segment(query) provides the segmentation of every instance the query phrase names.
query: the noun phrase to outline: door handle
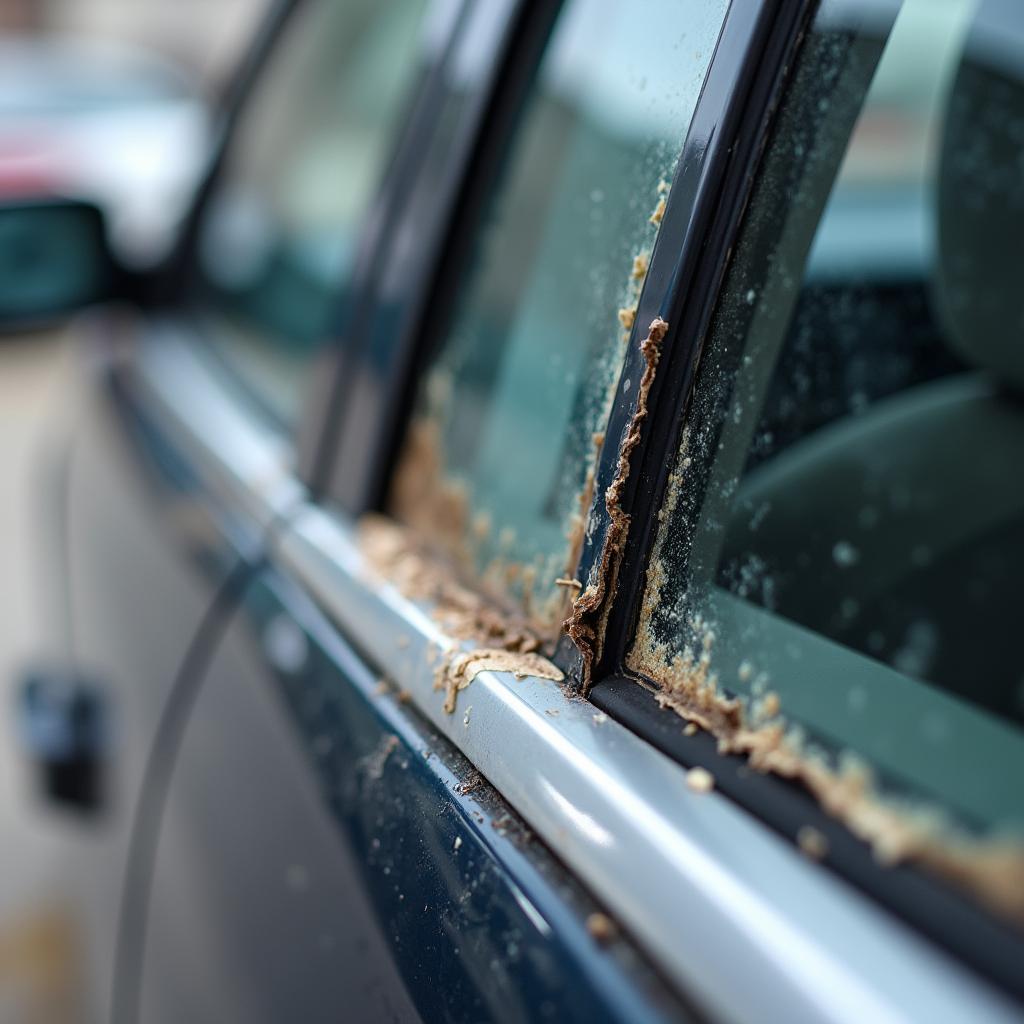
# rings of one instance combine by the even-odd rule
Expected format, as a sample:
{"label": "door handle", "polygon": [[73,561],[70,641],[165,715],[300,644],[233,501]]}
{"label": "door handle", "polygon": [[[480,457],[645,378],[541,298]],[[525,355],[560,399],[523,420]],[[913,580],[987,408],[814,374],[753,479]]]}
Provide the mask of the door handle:
{"label": "door handle", "polygon": [[35,764],[43,793],[52,801],[81,811],[94,812],[101,807],[102,777],[106,759],[108,725],[105,700],[99,687],[85,679],[57,671],[31,670],[25,674],[21,688],[18,720],[21,744],[30,760]]}

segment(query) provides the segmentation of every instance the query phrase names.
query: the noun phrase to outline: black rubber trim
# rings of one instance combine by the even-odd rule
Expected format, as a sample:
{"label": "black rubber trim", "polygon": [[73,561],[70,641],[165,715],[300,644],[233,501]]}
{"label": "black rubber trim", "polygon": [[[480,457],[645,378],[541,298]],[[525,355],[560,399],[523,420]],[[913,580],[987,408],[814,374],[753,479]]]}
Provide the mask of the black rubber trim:
{"label": "black rubber trim", "polygon": [[828,851],[820,862],[887,910],[1024,1003],[1024,934],[983,911],[951,886],[908,865],[880,866],[869,846],[821,809],[812,796],[797,783],[753,770],[742,756],[720,754],[715,739],[704,731],[685,736],[683,722],[676,714],[661,707],[652,691],[634,679],[614,676],[594,685],[589,696],[595,705],[684,767],[701,766],[713,773],[716,788],[795,844],[800,828],[811,826],[827,839]]}
{"label": "black rubber trim", "polygon": [[[603,497],[617,474],[619,446],[636,411],[637,389],[630,384],[640,379],[645,367],[640,345],[653,318],[660,317],[669,324],[632,463],[620,500],[632,523],[623,551],[613,603],[606,623],[602,656],[592,668],[593,680],[621,672],[643,586],[651,533],[677,443],[678,424],[688,402],[703,341],[788,67],[814,6],[811,0],[765,0],[730,4],[682,149],[636,316],[596,471],[595,498],[575,578],[587,581],[599,563],[610,521]],[[554,658],[576,688],[582,683],[580,657],[564,636]]]}

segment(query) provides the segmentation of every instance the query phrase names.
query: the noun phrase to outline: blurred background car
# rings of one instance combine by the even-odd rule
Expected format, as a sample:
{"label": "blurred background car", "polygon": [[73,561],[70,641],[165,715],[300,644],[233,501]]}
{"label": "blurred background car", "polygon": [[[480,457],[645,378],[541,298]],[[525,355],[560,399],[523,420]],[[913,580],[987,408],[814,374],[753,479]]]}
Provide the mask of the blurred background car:
{"label": "blurred background car", "polygon": [[208,107],[197,82],[182,68],[165,58],[121,43],[79,37],[45,38],[27,36],[0,38],[0,199],[56,194],[95,201],[105,213],[113,247],[126,262],[149,264],[165,250],[207,149],[210,126]]}
{"label": "blurred background car", "polygon": [[0,1],[0,199],[56,194],[94,201],[103,211],[117,257],[132,265],[152,265],[165,251],[208,149],[212,109],[219,90],[263,4],[262,0],[229,0],[214,6],[194,2],[95,0],[28,3]]}

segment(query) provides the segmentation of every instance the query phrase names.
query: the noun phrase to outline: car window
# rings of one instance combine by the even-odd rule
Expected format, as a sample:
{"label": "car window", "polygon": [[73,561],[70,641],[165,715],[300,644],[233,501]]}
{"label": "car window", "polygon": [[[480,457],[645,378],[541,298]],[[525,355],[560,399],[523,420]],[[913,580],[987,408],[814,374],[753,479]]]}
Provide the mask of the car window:
{"label": "car window", "polygon": [[419,47],[426,0],[395,0],[389,3],[349,0],[344,3],[306,3],[292,16],[244,108],[201,229],[198,250],[198,310],[213,347],[252,394],[285,426],[294,425],[310,372],[332,324],[344,323],[357,241],[421,69]]}
{"label": "car window", "polygon": [[432,359],[420,390],[389,501],[393,514],[439,544],[469,574],[498,597],[514,600],[546,628],[559,622],[570,588],[556,582],[572,574],[589,496],[588,483],[671,178],[720,29],[726,0],[683,6],[664,0],[637,9],[609,0],[571,0],[559,14],[509,147],[447,330]]}
{"label": "car window", "polygon": [[749,754],[757,766],[800,779],[885,859],[912,858],[965,883],[989,905],[1024,917],[1024,795],[1024,675],[1016,643],[1024,553],[1024,306],[1016,247],[1024,226],[1024,7],[998,2],[911,0],[898,4],[825,4],[803,52],[753,193],[713,323],[667,492],[629,667],[660,684],[662,701],[717,734],[722,749]]}

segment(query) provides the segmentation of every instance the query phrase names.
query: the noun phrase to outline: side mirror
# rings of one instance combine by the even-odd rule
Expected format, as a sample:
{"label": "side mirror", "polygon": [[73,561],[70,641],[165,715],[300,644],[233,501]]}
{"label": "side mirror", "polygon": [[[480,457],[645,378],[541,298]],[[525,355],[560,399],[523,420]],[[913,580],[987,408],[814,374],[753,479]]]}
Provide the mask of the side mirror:
{"label": "side mirror", "polygon": [[107,242],[103,217],[98,208],[85,202],[53,198],[0,204],[0,332],[46,323],[58,316],[113,297],[119,273]]}

